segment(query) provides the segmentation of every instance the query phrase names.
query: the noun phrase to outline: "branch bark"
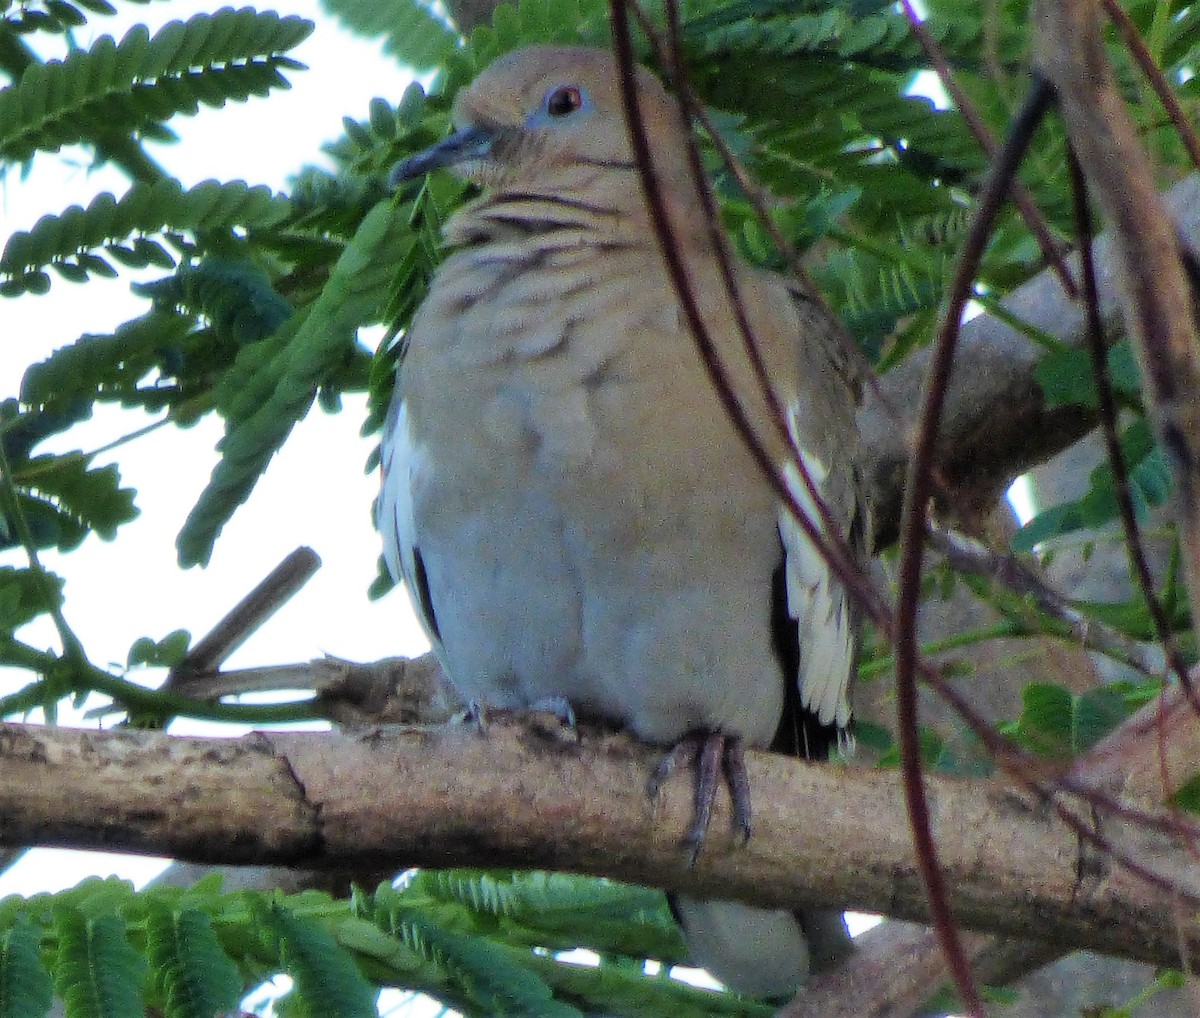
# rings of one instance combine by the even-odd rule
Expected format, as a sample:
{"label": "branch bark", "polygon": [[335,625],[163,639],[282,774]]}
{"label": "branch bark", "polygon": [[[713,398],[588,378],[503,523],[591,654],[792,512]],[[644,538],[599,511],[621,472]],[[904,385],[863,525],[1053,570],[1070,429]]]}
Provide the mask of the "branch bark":
{"label": "branch bark", "polygon": [[[810,765],[769,754],[749,753],[748,769],[757,804],[756,833],[746,848],[736,848],[728,810],[720,803],[708,848],[692,870],[681,847],[692,813],[690,782],[673,781],[654,805],[645,796],[646,781],[660,753],[620,735],[585,730],[577,744],[553,724],[543,729],[501,718],[482,736],[471,726],[361,733],[262,733],[231,740],[181,738],[150,732],[97,732],[0,725],[0,827],[5,845],[37,844],[154,853],[201,863],[299,866],[312,869],[397,869],[407,866],[520,865],[597,874],[771,906],[805,903],[855,907],[913,920],[925,919],[925,902],[893,773]],[[928,783],[936,834],[962,923],[970,928],[1025,935],[1032,929],[1057,946],[1091,948],[1171,966],[1200,946],[1200,920],[1176,917],[1165,895],[1123,873],[1108,857],[1085,848],[1048,806],[998,781],[930,777]],[[1106,835],[1200,901],[1200,876],[1178,839],[1106,816],[1097,821]],[[1200,723],[1181,713],[1176,731],[1188,760],[1200,749]],[[1079,816],[1090,817],[1090,807],[1068,802]]]}

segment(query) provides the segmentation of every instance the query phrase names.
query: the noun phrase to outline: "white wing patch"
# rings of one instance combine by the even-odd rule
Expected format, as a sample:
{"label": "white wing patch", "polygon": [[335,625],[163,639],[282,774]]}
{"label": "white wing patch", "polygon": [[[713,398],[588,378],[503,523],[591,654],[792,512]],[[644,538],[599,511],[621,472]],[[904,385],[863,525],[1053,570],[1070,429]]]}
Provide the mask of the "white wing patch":
{"label": "white wing patch", "polygon": [[441,657],[441,646],[434,633],[433,620],[426,616],[417,594],[416,577],[416,551],[418,538],[415,524],[412,489],[412,479],[420,465],[423,453],[412,437],[405,403],[398,399],[391,411],[381,439],[381,489],[376,508],[376,525],[382,537],[384,560],[394,580],[405,583],[417,615],[436,653]]}
{"label": "white wing patch", "polygon": [[[852,717],[848,694],[854,655],[854,632],[844,592],[826,561],[808,538],[788,507],[780,506],[779,527],[785,550],[785,570],[789,613],[799,625],[799,687],[802,705],[814,713],[822,724],[835,724],[843,730]],[[784,465],[785,480],[800,507],[819,529],[823,529],[816,504],[795,463]],[[819,458],[806,451],[799,441],[796,424],[797,406],[789,407],[789,427],[801,453],[801,460],[818,491],[828,475],[828,468]]]}

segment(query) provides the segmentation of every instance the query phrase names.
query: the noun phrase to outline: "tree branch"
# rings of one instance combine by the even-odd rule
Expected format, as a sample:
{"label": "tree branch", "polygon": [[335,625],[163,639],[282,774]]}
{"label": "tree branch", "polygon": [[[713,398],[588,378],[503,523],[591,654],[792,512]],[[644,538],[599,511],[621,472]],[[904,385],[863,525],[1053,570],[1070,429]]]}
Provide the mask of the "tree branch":
{"label": "tree branch", "polygon": [[[934,931],[889,921],[856,939],[856,950],[844,964],[807,982],[803,990],[776,1018],[894,1018],[932,1013],[925,1006],[934,992],[949,981],[949,972]],[[962,941],[977,981],[989,985],[1004,985],[1030,969],[1059,957],[1063,950],[1053,945],[966,932]]]}
{"label": "tree branch", "polygon": [[[983,314],[964,324],[957,349],[958,362],[970,368],[954,372],[939,430],[939,471],[955,487],[976,501],[990,502],[1014,477],[1076,441],[1095,425],[1095,413],[1078,405],[1047,409],[1033,371],[1046,348],[992,314]],[[876,546],[882,547],[895,539],[911,435],[895,423],[882,402],[869,389],[859,419],[863,436],[862,447],[869,457],[866,468],[875,523]],[[1016,289],[1004,303],[1005,313],[1069,347],[1083,349],[1087,341],[1083,308],[1066,296],[1053,272],[1046,270]],[[1118,253],[1111,230],[1099,236],[1094,247],[1102,319],[1110,341],[1122,333],[1118,301]],[[929,360],[928,351],[921,351],[899,364],[880,380],[885,397],[906,416],[918,408]],[[1191,174],[1160,198],[1184,241],[1200,237],[1200,174]],[[1078,258],[1068,259],[1073,273],[1078,274]]]}
{"label": "tree branch", "polygon": [[1180,255],[1177,228],[1170,220],[1155,188],[1153,168],[1113,76],[1100,31],[1100,11],[1096,5],[1078,0],[1041,0],[1033,9],[1038,69],[1056,88],[1059,107],[1073,148],[1091,189],[1113,226],[1118,281],[1125,318],[1141,370],[1142,391],[1151,423],[1171,470],[1182,554],[1182,570],[1190,592],[1193,612],[1200,608],[1200,361],[1190,285]]}
{"label": "tree branch", "polygon": [[202,639],[193,646],[184,658],[169,674],[162,688],[173,689],[189,677],[214,671],[303,587],[321,565],[321,560],[311,548],[299,547],[291,553],[241,601]]}
{"label": "tree branch", "polygon": [[[804,990],[778,1018],[897,1018],[928,1013],[924,1005],[949,976],[934,933],[889,923],[856,942],[859,949],[837,968],[807,983]],[[1070,775],[1079,786],[1114,795],[1127,802],[1161,802],[1194,774],[1200,729],[1185,692],[1177,686],[1149,705],[1073,764]],[[973,933],[963,939],[976,979],[988,985],[1005,985],[1073,950],[1068,945]],[[1194,869],[1195,847],[1190,845],[1176,850],[1168,865],[1177,870]],[[1105,825],[1105,831],[1121,850],[1142,851],[1125,842],[1124,836]],[[1178,901],[1165,899],[1159,905],[1165,915],[1178,906]]]}
{"label": "tree branch", "polygon": [[[154,853],[197,862],[358,869],[469,865],[520,865],[590,873],[772,906],[806,903],[862,908],[913,920],[925,919],[925,904],[894,773],[805,764],[772,754],[750,753],[747,762],[757,807],[755,837],[738,849],[725,802],[719,804],[707,850],[692,870],[681,847],[692,813],[690,782],[672,781],[653,806],[644,789],[660,752],[619,735],[584,730],[578,745],[554,724],[543,730],[500,717],[483,736],[470,726],[360,734],[276,732],[226,740],[175,737],[153,732],[100,732],[0,725],[0,827],[5,845],[37,844]],[[1081,846],[1048,806],[997,781],[928,778],[933,823],[960,922],[971,928],[1026,935],[1034,929],[1058,946],[1091,948],[1169,965],[1200,946],[1200,921],[1175,917],[1163,894],[1125,874],[1111,859]],[[1107,837],[1173,882],[1180,894],[1200,899],[1200,876],[1178,838],[1108,815],[1096,819]],[[1179,715],[1180,754],[1193,760],[1200,749],[1200,722]],[[1091,806],[1066,798],[1078,816],[1091,817]]]}

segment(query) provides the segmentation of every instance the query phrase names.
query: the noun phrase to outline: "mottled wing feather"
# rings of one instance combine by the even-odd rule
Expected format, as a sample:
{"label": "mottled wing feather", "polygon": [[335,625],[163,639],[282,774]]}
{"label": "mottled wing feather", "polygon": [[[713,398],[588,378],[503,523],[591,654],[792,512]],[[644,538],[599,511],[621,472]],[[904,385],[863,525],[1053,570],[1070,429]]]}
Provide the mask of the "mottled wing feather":
{"label": "mottled wing feather", "polygon": [[[791,311],[802,386],[788,403],[788,427],[795,446],[832,523],[856,557],[862,554],[865,512],[856,473],[857,441],[854,414],[861,395],[860,365],[838,321],[823,302],[800,285],[785,283]],[[785,551],[788,610],[797,623],[799,652],[798,683],[801,704],[823,724],[837,726],[840,738],[851,718],[851,684],[857,666],[859,619],[842,583],[786,507],[779,508],[779,528]],[[796,463],[784,465],[785,478],[797,504],[820,531],[825,530],[816,502]]]}
{"label": "mottled wing feather", "polygon": [[[822,724],[836,724],[840,730],[850,722],[849,688],[856,650],[856,635],[843,587],[790,510],[782,506],[779,515],[779,527],[784,546],[789,612],[798,625],[799,657],[798,681],[802,706],[812,712]],[[820,517],[814,501],[795,464],[789,464],[784,468],[788,484],[806,515],[820,527]],[[827,476],[827,470],[815,456],[804,455],[805,466],[818,489]]]}
{"label": "mottled wing feather", "polygon": [[[850,686],[857,663],[858,626],[844,587],[788,507],[779,508],[779,534],[784,542],[787,607],[798,626],[800,703],[823,724],[833,724],[843,731],[851,719]],[[806,470],[836,523],[845,515],[844,537],[850,534],[854,505],[846,490],[840,498],[829,499],[835,486],[829,467],[801,444],[796,424],[799,406],[790,407],[790,425]],[[783,473],[798,505],[818,529],[823,529],[820,511],[795,462],[786,464]]]}

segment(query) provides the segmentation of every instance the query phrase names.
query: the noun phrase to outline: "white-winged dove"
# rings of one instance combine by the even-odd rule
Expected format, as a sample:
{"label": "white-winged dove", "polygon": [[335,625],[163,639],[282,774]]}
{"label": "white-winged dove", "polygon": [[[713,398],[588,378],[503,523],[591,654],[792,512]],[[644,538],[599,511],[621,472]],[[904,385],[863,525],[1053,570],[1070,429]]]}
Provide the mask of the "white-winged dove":
{"label": "white-winged dove", "polygon": [[[404,579],[438,657],[464,699],[483,707],[516,708],[566,701],[580,717],[617,722],[647,741],[671,746],[691,735],[818,756],[847,724],[857,633],[843,587],[778,498],[721,405],[666,273],[638,176],[612,54],[592,49],[529,47],[496,60],[455,102],[455,135],[397,168],[400,179],[447,165],[483,188],[444,228],[449,253],[412,323],[384,438],[378,521],[392,575]],[[738,263],[736,285],[797,445],[843,537],[862,536],[854,473],[856,385],[825,307],[792,281]],[[689,172],[679,109],[649,72],[639,71],[637,86],[654,168],[701,315],[751,422],[778,464],[788,462],[789,449],[758,383],[721,280],[697,187]],[[673,905],[695,960],[738,991],[781,996],[850,949],[841,915],[828,911],[776,912],[676,896]],[[801,503],[813,505],[790,469]]]}

